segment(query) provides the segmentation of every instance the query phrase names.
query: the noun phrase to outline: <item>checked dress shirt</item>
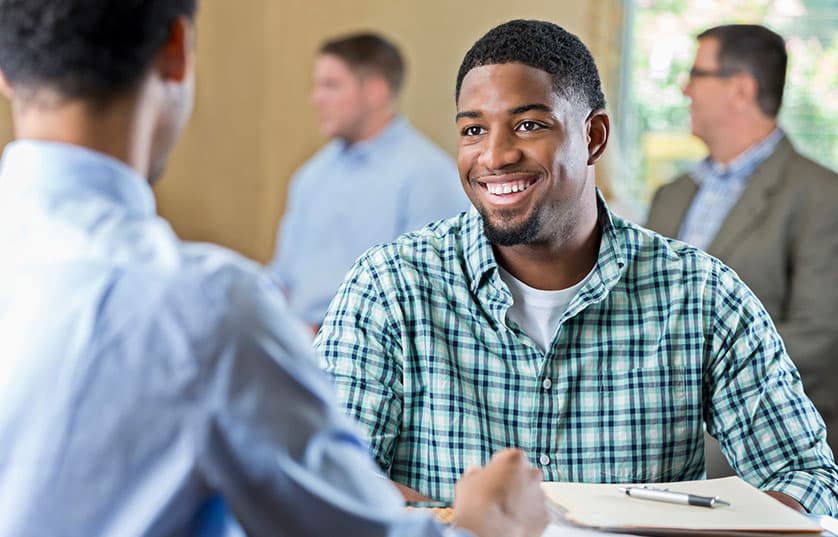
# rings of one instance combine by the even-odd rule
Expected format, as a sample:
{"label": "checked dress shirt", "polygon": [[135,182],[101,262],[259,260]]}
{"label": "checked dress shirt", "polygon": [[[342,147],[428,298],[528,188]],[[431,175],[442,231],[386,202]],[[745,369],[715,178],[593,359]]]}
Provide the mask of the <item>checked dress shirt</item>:
{"label": "checked dress shirt", "polygon": [[506,316],[513,297],[500,277],[491,246],[483,233],[482,219],[474,209],[368,250],[351,269],[328,313],[315,345],[346,409],[364,427],[377,462],[392,479],[437,499],[451,500],[455,481],[469,465],[486,463],[493,452],[512,445],[524,449],[549,481],[606,482],[657,482],[699,479],[704,476],[703,431],[705,422],[742,478],[761,489],[785,492],[814,513],[835,514],[838,509],[838,468],[826,443],[824,423],[804,392],[797,372],[764,308],[731,269],[696,248],[665,238],[611,214],[600,197],[601,242],[595,272],[571,302],[546,354]]}

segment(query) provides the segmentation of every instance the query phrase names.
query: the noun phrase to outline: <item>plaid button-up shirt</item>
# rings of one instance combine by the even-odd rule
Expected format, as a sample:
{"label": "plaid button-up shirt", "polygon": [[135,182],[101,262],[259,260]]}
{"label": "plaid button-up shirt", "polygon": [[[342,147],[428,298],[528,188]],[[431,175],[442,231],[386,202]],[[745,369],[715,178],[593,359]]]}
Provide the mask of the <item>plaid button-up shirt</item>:
{"label": "plaid button-up shirt", "polygon": [[434,498],[452,499],[454,483],[468,466],[486,463],[494,451],[513,446],[523,448],[548,481],[653,482],[699,479],[704,476],[703,431],[705,421],[740,475],[758,488],[785,492],[813,512],[838,513],[838,469],[826,444],[824,423],[803,392],[800,378],[765,310],[731,269],[695,248],[665,238],[611,215],[600,201],[602,238],[594,274],[569,305],[547,355],[506,316],[513,297],[499,276],[492,248],[483,233],[482,218],[473,210],[369,250],[353,267],[333,302],[315,344],[345,406],[365,430],[378,463],[393,479]]}

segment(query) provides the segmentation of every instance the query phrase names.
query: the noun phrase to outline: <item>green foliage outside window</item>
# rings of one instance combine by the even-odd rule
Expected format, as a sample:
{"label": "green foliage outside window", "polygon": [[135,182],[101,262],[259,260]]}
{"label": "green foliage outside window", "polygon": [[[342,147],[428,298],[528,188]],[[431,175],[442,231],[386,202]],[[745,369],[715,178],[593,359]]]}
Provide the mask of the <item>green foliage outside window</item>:
{"label": "green foliage outside window", "polygon": [[637,0],[631,5],[629,21],[632,47],[629,78],[630,89],[623,115],[623,139],[639,145],[625,152],[634,182],[629,192],[637,199],[647,201],[656,188],[703,157],[707,153],[701,143],[689,134],[689,100],[680,93],[697,47],[695,36],[701,31],[712,26],[729,23],[759,23],[773,29],[786,39],[789,56],[789,64],[780,124],[801,152],[833,169],[838,168],[838,0],[750,0],[731,2],[727,0]]}

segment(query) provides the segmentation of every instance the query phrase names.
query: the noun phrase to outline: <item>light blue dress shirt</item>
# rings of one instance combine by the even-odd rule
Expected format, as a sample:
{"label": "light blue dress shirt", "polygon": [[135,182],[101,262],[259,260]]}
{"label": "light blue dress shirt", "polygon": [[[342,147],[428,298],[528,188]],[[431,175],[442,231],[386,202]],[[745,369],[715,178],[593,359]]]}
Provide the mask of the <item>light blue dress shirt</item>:
{"label": "light blue dress shirt", "polygon": [[760,164],[772,154],[783,135],[782,129],[776,128],[767,138],[751,147],[727,165],[722,164],[708,157],[695,166],[690,175],[697,184],[699,188],[688,210],[678,234],[678,239],[691,245],[705,250],[709,248],[730,211],[735,206],[746,186],[750,177]]}
{"label": "light blue dress shirt", "polygon": [[330,386],[317,369],[303,325],[293,320],[271,281],[258,266],[222,248],[179,241],[167,223],[156,215],[153,194],[147,183],[123,163],[83,148],[48,142],[21,141],[10,144],[4,153],[0,185],[0,347],[0,536],[83,536],[144,537],[184,535],[205,500],[221,493],[250,535],[437,535],[445,531],[428,517],[406,516],[400,496],[387,481],[378,478],[366,446],[357,439],[354,427],[334,405]]}
{"label": "light blue dress shirt", "polygon": [[321,324],[329,304],[354,261],[371,246],[391,240],[402,233],[420,228],[431,222],[458,214],[470,206],[461,186],[457,169],[452,159],[411,126],[405,118],[397,117],[378,135],[372,139],[350,145],[341,140],[333,140],[301,167],[291,180],[286,212],[279,227],[276,250],[270,270],[287,295],[292,310],[313,326]]}

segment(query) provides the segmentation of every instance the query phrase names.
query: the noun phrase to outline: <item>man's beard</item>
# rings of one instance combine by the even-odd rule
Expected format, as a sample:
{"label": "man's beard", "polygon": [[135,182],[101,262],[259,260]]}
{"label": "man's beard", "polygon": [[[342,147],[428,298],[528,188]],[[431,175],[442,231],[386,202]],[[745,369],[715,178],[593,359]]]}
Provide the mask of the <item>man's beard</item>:
{"label": "man's beard", "polygon": [[[484,232],[490,243],[501,246],[514,246],[534,242],[541,226],[540,214],[538,210],[534,210],[524,222],[512,227],[501,227],[493,225],[487,215],[483,213]],[[506,211],[499,211],[495,214],[502,223],[505,218]]]}

